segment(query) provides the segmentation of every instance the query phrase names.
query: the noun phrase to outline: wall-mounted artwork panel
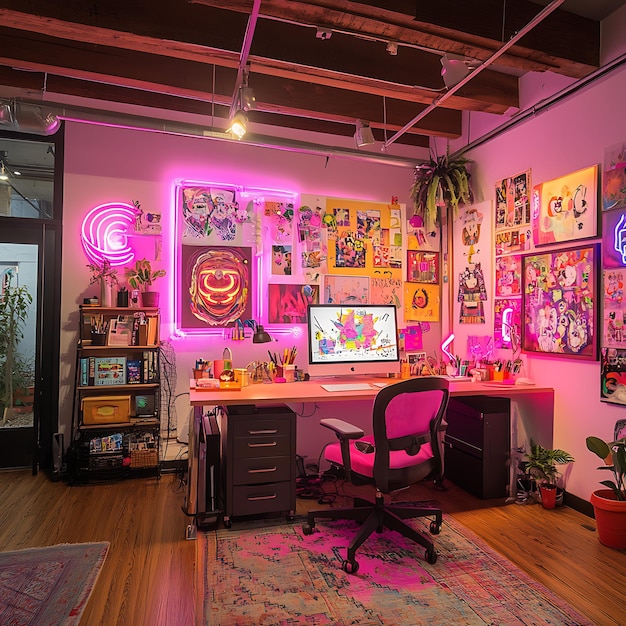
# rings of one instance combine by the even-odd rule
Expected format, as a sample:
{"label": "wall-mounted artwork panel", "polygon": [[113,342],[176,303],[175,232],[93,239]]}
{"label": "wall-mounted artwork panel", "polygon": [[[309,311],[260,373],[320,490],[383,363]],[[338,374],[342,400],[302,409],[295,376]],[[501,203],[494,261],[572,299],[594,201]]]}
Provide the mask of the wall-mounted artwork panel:
{"label": "wall-mounted artwork panel", "polygon": [[594,245],[558,250],[523,256],[523,307],[522,346],[524,351],[548,354],[555,356],[593,360],[597,359],[598,299],[597,295],[598,287],[599,245]]}
{"label": "wall-mounted artwork panel", "polygon": [[626,205],[626,141],[612,145],[605,149],[604,168],[602,180],[602,202],[603,210],[609,210],[621,207]]}
{"label": "wall-mounted artwork panel", "polygon": [[598,166],[594,165],[559,178],[539,184],[533,187],[531,204],[534,241],[536,245],[547,245],[594,237],[598,234],[598,215],[597,211],[598,195]]}

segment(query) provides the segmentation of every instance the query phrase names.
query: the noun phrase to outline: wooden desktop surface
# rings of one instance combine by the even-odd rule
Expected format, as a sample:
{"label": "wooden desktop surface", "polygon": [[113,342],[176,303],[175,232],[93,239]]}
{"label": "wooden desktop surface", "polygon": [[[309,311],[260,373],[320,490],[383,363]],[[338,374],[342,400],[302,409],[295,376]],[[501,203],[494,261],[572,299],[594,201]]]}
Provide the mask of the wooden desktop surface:
{"label": "wooden desktop surface", "polygon": [[[190,380],[190,402],[191,406],[214,405],[240,405],[244,404],[265,405],[273,405],[277,404],[357,401],[373,399],[381,388],[373,386],[368,390],[329,392],[322,388],[322,384],[366,383],[383,382],[392,384],[402,379],[395,379],[366,377],[361,378],[352,378],[348,381],[335,378],[318,378],[309,381],[288,383],[254,384],[237,389],[199,390],[195,389],[195,380]],[[490,382],[450,381],[450,396],[495,396],[512,398],[539,393],[553,393],[553,388],[536,385],[518,385]]]}

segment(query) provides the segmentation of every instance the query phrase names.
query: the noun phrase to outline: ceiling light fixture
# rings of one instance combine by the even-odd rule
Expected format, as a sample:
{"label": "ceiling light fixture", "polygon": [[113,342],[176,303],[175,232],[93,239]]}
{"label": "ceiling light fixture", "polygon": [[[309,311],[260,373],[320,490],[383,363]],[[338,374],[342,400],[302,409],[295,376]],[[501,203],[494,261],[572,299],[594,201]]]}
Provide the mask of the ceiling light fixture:
{"label": "ceiling light fixture", "polygon": [[332,34],[333,31],[331,29],[323,28],[317,28],[316,31],[316,38],[324,40],[329,39],[331,38]]}
{"label": "ceiling light fixture", "polygon": [[371,129],[368,122],[363,121],[359,119],[356,122],[356,130],[354,134],[355,144],[356,142],[357,147],[361,147],[375,143],[375,140]]}
{"label": "ceiling light fixture", "polygon": [[391,42],[391,41],[387,43],[386,50],[390,56],[396,56],[398,53],[398,44],[395,42]]}
{"label": "ceiling light fixture", "polygon": [[236,111],[235,115],[231,118],[230,127],[228,128],[228,132],[232,133],[238,140],[242,139],[245,134],[246,134],[248,121],[246,114],[241,109]]}
{"label": "ceiling light fixture", "polygon": [[477,67],[477,62],[460,55],[448,53],[441,58],[442,69],[441,74],[447,89],[453,87],[466,77],[471,71]]}

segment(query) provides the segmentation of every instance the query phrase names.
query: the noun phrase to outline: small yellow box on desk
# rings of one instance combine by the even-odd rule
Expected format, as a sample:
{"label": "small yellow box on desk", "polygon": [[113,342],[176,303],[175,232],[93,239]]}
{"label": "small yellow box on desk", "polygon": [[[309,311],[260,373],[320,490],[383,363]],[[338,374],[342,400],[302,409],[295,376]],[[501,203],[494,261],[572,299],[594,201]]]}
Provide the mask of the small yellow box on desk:
{"label": "small yellow box on desk", "polygon": [[129,394],[122,396],[101,396],[87,397],[82,399],[82,404],[83,424],[88,425],[101,425],[130,422],[130,414],[131,398]]}

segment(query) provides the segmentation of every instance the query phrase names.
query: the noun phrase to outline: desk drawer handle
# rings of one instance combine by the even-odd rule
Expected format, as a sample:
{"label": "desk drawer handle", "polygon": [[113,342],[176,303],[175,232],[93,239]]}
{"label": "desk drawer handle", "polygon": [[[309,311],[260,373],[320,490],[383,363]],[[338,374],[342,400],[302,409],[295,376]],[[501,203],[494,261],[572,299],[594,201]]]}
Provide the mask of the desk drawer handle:
{"label": "desk drawer handle", "polygon": [[268,429],[266,430],[265,430],[248,431],[249,435],[268,435],[275,434],[279,431],[276,429]]}
{"label": "desk drawer handle", "polygon": [[248,443],[248,447],[250,448],[271,447],[275,447],[278,443],[274,441],[275,442],[263,443],[258,443],[254,444],[252,443]]}
{"label": "desk drawer handle", "polygon": [[276,472],[277,470],[277,466],[273,466],[275,467],[269,468],[254,469],[248,470],[249,475],[250,474],[254,474],[267,473]]}
{"label": "desk drawer handle", "polygon": [[278,498],[276,494],[273,494],[273,495],[249,497],[248,498],[249,501],[257,501],[274,499]]}

